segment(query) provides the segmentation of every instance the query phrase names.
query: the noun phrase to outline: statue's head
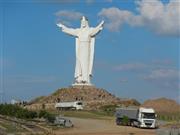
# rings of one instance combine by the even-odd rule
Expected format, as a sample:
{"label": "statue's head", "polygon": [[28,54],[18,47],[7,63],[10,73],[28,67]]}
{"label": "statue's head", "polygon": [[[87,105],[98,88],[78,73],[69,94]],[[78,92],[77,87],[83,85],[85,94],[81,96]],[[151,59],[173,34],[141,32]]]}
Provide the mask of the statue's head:
{"label": "statue's head", "polygon": [[81,28],[89,27],[88,21],[86,17],[84,15],[81,19]]}

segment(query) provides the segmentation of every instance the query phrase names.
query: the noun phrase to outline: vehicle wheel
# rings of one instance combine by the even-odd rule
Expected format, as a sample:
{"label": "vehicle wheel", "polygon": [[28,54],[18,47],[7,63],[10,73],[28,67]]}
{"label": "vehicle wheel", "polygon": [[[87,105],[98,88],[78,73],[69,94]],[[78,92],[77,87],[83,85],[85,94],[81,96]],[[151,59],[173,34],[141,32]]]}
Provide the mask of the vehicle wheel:
{"label": "vehicle wheel", "polygon": [[135,126],[134,122],[131,122],[131,126],[134,127]]}
{"label": "vehicle wheel", "polygon": [[116,121],[116,125],[121,125],[121,120],[117,118]]}

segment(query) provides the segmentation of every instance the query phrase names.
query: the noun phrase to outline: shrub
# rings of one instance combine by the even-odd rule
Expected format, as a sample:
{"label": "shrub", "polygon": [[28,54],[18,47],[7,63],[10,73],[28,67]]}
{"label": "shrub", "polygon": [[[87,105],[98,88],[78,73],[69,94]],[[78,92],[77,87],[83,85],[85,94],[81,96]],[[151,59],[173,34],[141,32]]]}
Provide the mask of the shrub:
{"label": "shrub", "polygon": [[55,115],[49,113],[46,115],[46,120],[47,118],[48,122],[53,123],[55,120]]}
{"label": "shrub", "polygon": [[48,113],[47,111],[43,110],[41,110],[38,115],[39,118],[45,118]]}
{"label": "shrub", "polygon": [[115,112],[117,107],[119,106],[116,105],[104,105],[106,106],[102,106],[100,109],[105,112],[106,112],[106,114],[110,115],[114,115]]}
{"label": "shrub", "polygon": [[33,111],[29,111],[26,109],[20,107],[16,105],[6,104],[0,104],[0,113],[1,115],[5,115],[13,117],[28,119],[32,119],[36,117],[37,117],[37,113]]}
{"label": "shrub", "polygon": [[127,116],[123,116],[122,121],[123,126],[124,125],[128,125],[129,123],[129,118]]}
{"label": "shrub", "polygon": [[48,111],[43,110],[42,109],[39,113],[38,117],[40,118],[44,118],[48,120],[46,121],[53,123],[55,119],[55,115],[47,112]]}

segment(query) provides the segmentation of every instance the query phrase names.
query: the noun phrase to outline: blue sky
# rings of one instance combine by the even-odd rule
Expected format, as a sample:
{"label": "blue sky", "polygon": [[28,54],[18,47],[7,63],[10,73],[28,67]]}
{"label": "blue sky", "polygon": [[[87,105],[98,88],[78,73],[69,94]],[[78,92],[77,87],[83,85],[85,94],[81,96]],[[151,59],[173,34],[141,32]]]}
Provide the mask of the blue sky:
{"label": "blue sky", "polygon": [[178,9],[180,5],[180,1],[164,1],[152,0],[148,2],[144,0],[140,1],[129,0],[125,2],[124,0],[100,0],[102,1],[88,0],[84,1],[78,0],[55,0],[51,1],[47,0],[12,0],[2,0],[0,4],[0,26],[1,36],[0,41],[1,49],[0,53],[1,69],[1,92],[4,91],[4,100],[8,101],[13,98],[24,100],[29,100],[42,95],[47,95],[62,87],[69,87],[73,82],[75,59],[75,39],[63,33],[55,24],[60,21],[69,27],[77,28],[80,24],[80,18],[83,14],[88,17],[90,26],[95,27],[101,20],[105,20],[105,25],[103,30],[96,38],[95,55],[95,59],[93,71],[94,75],[92,82],[96,87],[103,88],[116,95],[122,98],[134,98],[142,102],[147,99],[165,97],[178,100],[180,92],[179,91],[179,69],[180,23],[179,19],[180,13]]}

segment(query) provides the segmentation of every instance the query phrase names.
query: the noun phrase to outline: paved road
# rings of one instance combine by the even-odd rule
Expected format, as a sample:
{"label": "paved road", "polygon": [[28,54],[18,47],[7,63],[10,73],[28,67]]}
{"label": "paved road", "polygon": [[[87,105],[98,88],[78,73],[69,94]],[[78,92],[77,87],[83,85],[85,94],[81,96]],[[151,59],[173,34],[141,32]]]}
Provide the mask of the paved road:
{"label": "paved road", "polygon": [[54,132],[58,135],[155,135],[155,130],[153,129],[140,129],[132,127],[122,126],[117,126],[114,121],[115,120],[103,120],[89,119],[71,118],[71,119],[75,126],[73,127],[75,128],[65,129],[60,129]]}

